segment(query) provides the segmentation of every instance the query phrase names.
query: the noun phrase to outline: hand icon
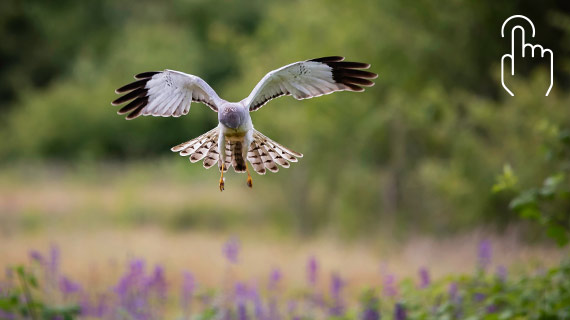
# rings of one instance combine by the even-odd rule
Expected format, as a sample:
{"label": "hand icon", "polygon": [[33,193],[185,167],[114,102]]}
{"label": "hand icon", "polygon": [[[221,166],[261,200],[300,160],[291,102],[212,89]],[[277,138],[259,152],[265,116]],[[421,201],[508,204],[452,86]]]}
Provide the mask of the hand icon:
{"label": "hand icon", "polygon": [[[547,59],[550,65],[550,83],[545,95],[548,96],[553,86],[553,53],[550,49],[546,49],[538,44],[535,45],[525,42],[525,30],[521,25],[517,25],[511,29],[511,52],[502,56],[501,61],[501,80],[503,88],[512,96],[515,94],[506,86],[504,79],[505,69],[505,60],[510,60],[511,64],[511,75],[515,76],[515,55],[517,59],[526,57],[529,53],[532,58],[539,57]],[[514,15],[510,17],[503,23],[501,31],[501,36],[504,37],[504,28],[508,21],[514,18],[523,18],[529,23],[532,28],[532,37],[535,37],[535,29],[531,20],[525,16],[519,15]],[[521,30],[521,45],[519,48],[515,48],[517,30]],[[520,52],[521,56],[516,56],[518,52]],[[515,49],[521,49],[519,51]]]}

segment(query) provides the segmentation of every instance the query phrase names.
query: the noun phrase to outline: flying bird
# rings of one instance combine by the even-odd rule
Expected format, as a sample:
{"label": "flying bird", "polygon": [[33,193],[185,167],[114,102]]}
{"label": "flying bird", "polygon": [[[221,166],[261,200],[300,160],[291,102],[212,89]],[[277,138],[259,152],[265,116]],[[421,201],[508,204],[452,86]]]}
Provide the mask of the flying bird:
{"label": "flying bird", "polygon": [[118,94],[125,94],[112,102],[115,106],[130,102],[118,110],[117,114],[128,114],[125,119],[130,120],[142,115],[147,116],[177,117],[188,114],[192,102],[199,102],[205,104],[218,114],[218,126],[196,138],[175,146],[171,150],[189,158],[192,163],[203,160],[203,166],[208,169],[217,163],[220,172],[219,189],[224,190],[224,174],[232,165],[235,172],[247,172],[247,185],[252,188],[252,179],[246,159],[250,162],[254,170],[259,174],[265,174],[266,170],[278,172],[278,164],[287,169],[291,162],[297,162],[303,155],[284,146],[268,138],[253,127],[250,112],[258,110],[269,101],[280,96],[289,95],[298,100],[306,99],[332,93],[338,91],[364,91],[364,87],[369,87],[375,84],[370,80],[377,78],[377,74],[367,71],[370,65],[366,63],[344,61],[344,57],[332,56],[296,62],[272,71],[265,75],[246,98],[238,102],[229,102],[223,99],[200,77],[173,70],[140,73],[134,76],[137,81],[125,85],[114,91]]}

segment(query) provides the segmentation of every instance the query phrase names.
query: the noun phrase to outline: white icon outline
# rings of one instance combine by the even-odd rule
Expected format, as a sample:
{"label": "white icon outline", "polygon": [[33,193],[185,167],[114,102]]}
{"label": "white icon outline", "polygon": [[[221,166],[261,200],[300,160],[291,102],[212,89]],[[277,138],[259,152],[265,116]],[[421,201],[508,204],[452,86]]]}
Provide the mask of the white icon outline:
{"label": "white icon outline", "polygon": [[[506,85],[504,81],[504,59],[509,58],[511,62],[511,75],[514,76],[515,72],[515,63],[514,59],[515,49],[515,30],[522,30],[522,57],[525,58],[525,52],[527,48],[531,48],[531,55],[534,59],[535,53],[535,49],[540,48],[541,57],[545,57],[545,53],[549,53],[550,57],[550,85],[545,95],[548,96],[553,86],[553,52],[549,49],[545,49],[542,45],[538,44],[535,45],[525,42],[525,30],[521,25],[517,25],[511,29],[511,52],[502,56],[501,61],[501,82],[504,89],[512,96],[514,96],[514,94]],[[507,23],[514,18],[521,18],[527,21],[532,28],[532,37],[534,38],[536,33],[534,25],[530,19],[523,15],[513,15],[505,20],[501,28],[501,37],[504,38],[505,34],[504,30]]]}

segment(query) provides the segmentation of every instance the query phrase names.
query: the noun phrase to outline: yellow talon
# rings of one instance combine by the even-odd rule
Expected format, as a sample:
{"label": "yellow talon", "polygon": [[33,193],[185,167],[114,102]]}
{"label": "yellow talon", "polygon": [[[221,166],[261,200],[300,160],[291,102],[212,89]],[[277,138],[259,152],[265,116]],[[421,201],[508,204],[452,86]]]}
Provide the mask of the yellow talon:
{"label": "yellow talon", "polygon": [[222,162],[221,172],[221,176],[219,182],[219,187],[220,191],[224,191],[224,180],[223,176],[224,168],[224,162]]}
{"label": "yellow talon", "polygon": [[247,178],[247,184],[249,188],[252,188],[252,178],[250,174],[249,169],[247,165],[247,161],[246,163],[246,169],[248,177]]}

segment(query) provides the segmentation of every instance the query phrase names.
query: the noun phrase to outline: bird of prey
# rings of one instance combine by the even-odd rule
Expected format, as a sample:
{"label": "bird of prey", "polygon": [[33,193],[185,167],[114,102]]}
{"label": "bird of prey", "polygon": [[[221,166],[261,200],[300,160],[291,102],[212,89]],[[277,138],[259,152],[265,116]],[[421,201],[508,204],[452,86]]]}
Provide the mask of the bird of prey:
{"label": "bird of prey", "polygon": [[362,69],[367,69],[371,66],[366,63],[344,61],[344,57],[332,56],[296,62],[272,71],[265,75],[246,98],[238,102],[229,102],[223,99],[202,79],[196,76],[173,70],[167,70],[156,72],[144,72],[134,76],[136,81],[121,87],[114,92],[124,95],[111,102],[114,106],[129,102],[119,110],[117,114],[127,114],[126,119],[133,119],[141,115],[146,116],[178,117],[189,113],[191,102],[202,102],[218,114],[218,126],[198,137],[171,148],[172,152],[179,152],[181,156],[188,156],[191,162],[203,161],[203,166],[208,169],[217,163],[221,174],[219,182],[220,191],[224,190],[224,173],[232,165],[235,172],[247,172],[247,185],[252,188],[252,180],[246,160],[247,159],[258,174],[265,174],[267,170],[274,172],[279,171],[276,163],[285,168],[289,167],[291,162],[297,162],[303,155],[279,144],[254,129],[250,115],[251,111],[256,111],[272,99],[285,95],[289,95],[298,100],[311,98],[339,91],[364,91],[364,87],[369,87],[375,84],[370,80],[377,78],[377,74]]}

